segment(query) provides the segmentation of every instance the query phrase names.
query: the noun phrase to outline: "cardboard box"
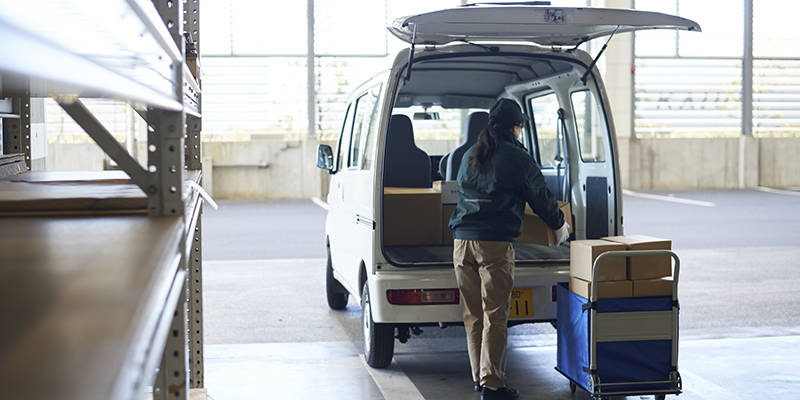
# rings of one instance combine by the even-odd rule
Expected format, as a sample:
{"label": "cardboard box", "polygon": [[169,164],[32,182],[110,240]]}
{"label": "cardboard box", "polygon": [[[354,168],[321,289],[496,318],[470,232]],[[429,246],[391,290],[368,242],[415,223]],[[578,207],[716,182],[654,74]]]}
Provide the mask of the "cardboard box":
{"label": "cardboard box", "polygon": [[[570,243],[570,275],[588,281],[592,281],[592,270],[594,262],[599,255],[605,252],[612,251],[623,251],[627,249],[624,244],[601,240],[577,240]],[[598,281],[615,281],[627,279],[626,266],[626,257],[607,257],[598,264]]]}
{"label": "cardboard box", "polygon": [[192,73],[192,74],[196,81],[201,75],[202,74],[199,61],[196,57],[187,57],[186,59],[186,63]]}
{"label": "cardboard box", "polygon": [[[627,279],[636,280],[653,279],[672,276],[672,260],[670,256],[666,255],[664,256],[643,256],[627,257]],[[671,241],[666,239],[662,239],[640,235],[633,235],[631,236],[623,236],[607,237],[602,239],[624,244],[628,250],[671,250]]]}
{"label": "cardboard box", "polygon": [[[618,281],[613,281],[597,282],[597,298],[603,298],[632,297],[633,289],[633,282],[628,280],[622,280]],[[589,299],[591,291],[591,287],[592,283],[570,275],[569,284],[570,291],[583,297]]]}
{"label": "cardboard box", "polygon": [[673,279],[651,279],[649,280],[639,280],[633,281],[633,297],[663,296],[672,296]]}
{"label": "cardboard box", "polygon": [[460,187],[457,181],[433,181],[433,188],[441,192],[442,194],[442,204],[457,204],[459,199]]}
{"label": "cardboard box", "polygon": [[434,189],[418,188],[400,188],[386,187],[384,191],[383,206],[383,222],[384,246],[432,245],[442,245],[442,215],[441,194]]}
{"label": "cardboard box", "polygon": [[456,208],[456,205],[442,205],[442,245],[448,246],[449,245],[453,245],[454,243],[453,233],[449,226],[450,219],[452,215]]}
{"label": "cardboard box", "polygon": [[[545,246],[551,246],[556,244],[556,238],[555,231],[552,229],[537,216],[530,207],[526,203],[526,207],[524,215],[523,232],[516,240],[522,242],[537,244]],[[564,214],[565,220],[571,225],[567,232],[572,233],[572,224],[570,203],[566,202],[558,201],[559,207]]]}

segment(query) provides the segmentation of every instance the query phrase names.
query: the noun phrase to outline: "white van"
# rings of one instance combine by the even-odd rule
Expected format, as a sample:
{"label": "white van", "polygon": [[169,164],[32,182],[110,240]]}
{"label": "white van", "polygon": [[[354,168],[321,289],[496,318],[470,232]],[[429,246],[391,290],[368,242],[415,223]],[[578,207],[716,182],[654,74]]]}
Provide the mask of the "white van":
{"label": "white van", "polygon": [[[486,124],[488,108],[501,97],[515,100],[532,119],[520,139],[539,165],[555,197],[571,205],[572,216],[565,216],[574,228],[572,239],[589,239],[622,234],[622,201],[615,129],[604,85],[592,57],[577,46],[591,39],[635,30],[660,28],[699,31],[700,27],[691,20],[657,13],[615,9],[569,8],[513,4],[509,5],[470,5],[397,19],[388,30],[412,46],[399,52],[385,69],[360,86],[351,96],[336,150],[322,144],[318,149],[317,165],[331,173],[326,230],[328,248],[327,281],[328,305],[335,310],[345,308],[349,294],[360,300],[362,306],[364,354],[370,367],[385,367],[392,362],[395,338],[404,343],[422,327],[462,324],[462,308],[452,263],[452,243],[446,223],[450,216],[445,198],[451,189],[437,196],[433,186],[450,188],[462,156]],[[516,276],[509,324],[556,321],[556,283],[568,281],[570,245],[549,246],[518,241],[516,245]],[[431,140],[449,131],[461,132],[458,140]]]}

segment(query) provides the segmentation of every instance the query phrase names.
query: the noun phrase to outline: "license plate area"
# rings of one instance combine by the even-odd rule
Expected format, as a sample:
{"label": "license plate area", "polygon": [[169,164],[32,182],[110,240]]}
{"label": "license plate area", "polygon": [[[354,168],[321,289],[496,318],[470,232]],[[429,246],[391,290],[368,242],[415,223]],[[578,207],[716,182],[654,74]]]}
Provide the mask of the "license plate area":
{"label": "license plate area", "polygon": [[532,318],[534,315],[533,292],[533,288],[514,288],[511,294],[509,318]]}

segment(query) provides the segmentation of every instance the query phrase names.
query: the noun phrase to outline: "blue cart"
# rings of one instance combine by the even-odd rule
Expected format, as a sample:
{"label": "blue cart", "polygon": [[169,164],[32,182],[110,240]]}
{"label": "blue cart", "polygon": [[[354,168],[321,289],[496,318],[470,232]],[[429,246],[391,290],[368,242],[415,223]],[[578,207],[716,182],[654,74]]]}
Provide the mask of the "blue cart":
{"label": "blue cart", "polygon": [[656,399],[663,400],[667,394],[680,394],[682,389],[681,379],[677,369],[678,353],[678,319],[679,307],[677,297],[680,262],[677,254],[667,250],[644,250],[640,251],[614,251],[601,254],[595,261],[595,266],[607,257],[670,255],[674,260],[672,296],[597,299],[597,267],[592,282],[590,300],[569,291],[567,283],[559,283],[557,291],[557,370],[570,380],[570,388],[574,394],[578,386],[585,390],[596,399],[617,396],[655,395]]}

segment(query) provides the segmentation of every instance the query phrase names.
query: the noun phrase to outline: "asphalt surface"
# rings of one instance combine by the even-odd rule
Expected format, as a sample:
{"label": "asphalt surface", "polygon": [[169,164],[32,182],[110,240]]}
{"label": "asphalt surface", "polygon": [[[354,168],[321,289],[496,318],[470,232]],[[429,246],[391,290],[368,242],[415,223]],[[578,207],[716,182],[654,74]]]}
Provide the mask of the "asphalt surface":
{"label": "asphalt surface", "polygon": [[307,258],[326,258],[325,237],[325,219],[328,212],[309,200],[272,200],[270,201],[220,201],[218,210],[205,206],[203,217],[203,260],[251,260]]}
{"label": "asphalt surface", "polygon": [[[800,230],[800,192],[771,193],[754,190],[732,191],[650,192],[624,196],[625,234],[640,234],[673,240],[673,250],[681,257],[682,265],[679,288],[681,303],[681,332],[684,337],[747,337],[780,335],[800,329],[800,309],[775,306],[800,301]],[[330,313],[323,298],[307,302],[305,307],[295,307],[296,299],[292,294],[304,293],[304,300],[324,293],[325,221],[326,211],[309,200],[280,200],[276,201],[223,201],[218,210],[206,208],[203,218],[203,254],[205,262],[227,261],[209,266],[218,282],[226,282],[226,291],[211,299],[206,312],[215,315],[214,301],[228,305],[206,329],[209,343],[281,342],[327,340],[331,338],[309,336],[304,321],[316,321],[320,312],[340,323],[347,340],[360,341],[360,306],[351,298],[346,311]],[[522,344],[542,339],[529,335],[552,334],[554,330],[545,324],[514,326],[508,333]],[[462,326],[445,329],[427,329],[424,338],[464,337]],[[280,326],[259,328],[276,309],[294,309],[282,319]],[[261,262],[248,264],[229,262],[247,260]],[[251,324],[245,331],[235,328]],[[675,203],[684,200],[698,204]],[[238,317],[235,323],[225,322]]]}
{"label": "asphalt surface", "polygon": [[[712,203],[710,207],[625,195],[623,201],[623,217],[625,234],[639,234],[672,239],[674,250],[724,248],[800,246],[800,191],[783,190],[786,194],[769,193],[755,190],[712,191],[646,192],[650,195]],[[206,206],[204,217],[204,240],[203,255],[205,260],[251,260],[325,257],[325,223],[326,211],[309,200],[273,200],[269,201],[221,201],[218,211]]]}
{"label": "asphalt surface", "polygon": [[[386,372],[365,367],[358,356],[361,346],[361,309],[352,299],[344,311],[329,310],[324,295],[325,240],[324,227],[326,211],[309,200],[278,201],[223,201],[217,211],[206,207],[203,218],[204,308],[207,386],[215,399],[246,398],[266,386],[257,384],[264,374],[309,384],[292,398],[424,398],[470,398],[466,350],[463,327],[427,328],[423,334],[395,347],[395,362]],[[734,191],[642,192],[624,195],[625,234],[640,234],[672,239],[675,252],[681,257],[680,298],[681,373],[686,387],[681,399],[746,399],[765,396],[771,399],[791,399],[799,379],[790,371],[800,353],[794,350],[800,341],[800,290],[800,191]],[[555,330],[547,324],[527,324],[509,328],[509,382],[522,391],[524,399],[589,399],[585,394],[570,395],[561,376],[553,371]],[[341,389],[344,382],[352,391],[330,392]],[[242,380],[255,374],[249,384]]]}

